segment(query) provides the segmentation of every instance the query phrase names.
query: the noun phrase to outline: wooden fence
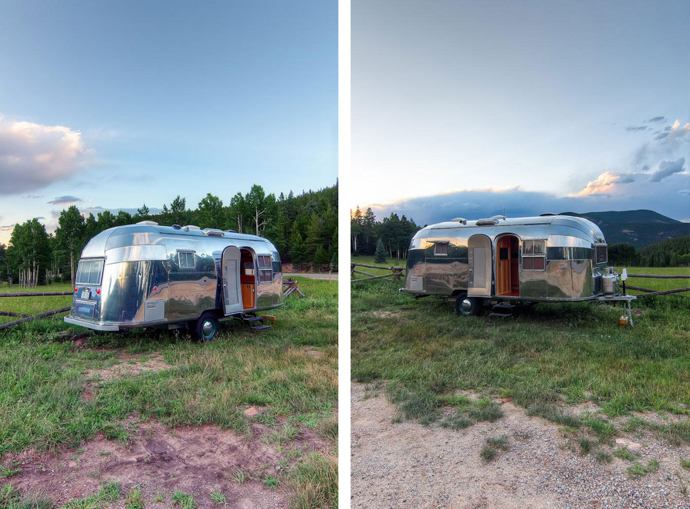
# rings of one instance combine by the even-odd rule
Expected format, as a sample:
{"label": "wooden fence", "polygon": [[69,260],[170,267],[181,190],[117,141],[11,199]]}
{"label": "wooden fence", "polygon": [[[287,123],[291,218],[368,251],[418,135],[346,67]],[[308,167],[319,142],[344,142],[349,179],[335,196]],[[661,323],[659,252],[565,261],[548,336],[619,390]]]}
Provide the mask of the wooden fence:
{"label": "wooden fence", "polygon": [[[64,307],[62,308],[54,309],[33,315],[4,311],[0,311],[0,316],[5,316],[17,318],[16,320],[0,324],[0,330],[9,329],[16,326],[33,320],[47,318],[59,314],[67,312],[72,308],[68,307]],[[67,296],[72,295],[72,292],[15,292],[11,293],[0,293],[0,298],[33,297],[58,296]]]}
{"label": "wooden fence", "polygon": [[[624,290],[633,290],[643,292],[642,295],[638,295],[638,298],[660,295],[668,295],[672,294],[690,292],[690,287],[686,287],[666,290],[656,290],[627,284],[625,281],[623,285]],[[674,274],[628,274],[628,278],[655,279],[669,279],[690,280],[690,275]]]}
{"label": "wooden fence", "polygon": [[[401,280],[404,273],[404,268],[395,266],[385,267],[356,263],[351,263],[351,282],[356,283],[386,278],[391,278],[394,280]],[[375,274],[361,270],[360,267],[364,268],[388,271],[390,273],[382,274]],[[364,276],[362,277],[355,277],[357,276]]]}

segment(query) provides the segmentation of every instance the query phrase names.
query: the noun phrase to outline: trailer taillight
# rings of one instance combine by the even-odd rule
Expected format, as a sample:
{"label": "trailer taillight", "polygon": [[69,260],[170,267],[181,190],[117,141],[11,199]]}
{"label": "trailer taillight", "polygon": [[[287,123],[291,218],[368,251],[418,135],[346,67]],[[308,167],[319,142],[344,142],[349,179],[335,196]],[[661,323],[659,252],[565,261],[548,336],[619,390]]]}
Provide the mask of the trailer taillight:
{"label": "trailer taillight", "polygon": [[74,293],[77,293],[78,292],[78,288],[76,287],[74,287]]}
{"label": "trailer taillight", "polygon": [[96,294],[99,295],[101,294],[101,290],[99,287],[96,291]]}

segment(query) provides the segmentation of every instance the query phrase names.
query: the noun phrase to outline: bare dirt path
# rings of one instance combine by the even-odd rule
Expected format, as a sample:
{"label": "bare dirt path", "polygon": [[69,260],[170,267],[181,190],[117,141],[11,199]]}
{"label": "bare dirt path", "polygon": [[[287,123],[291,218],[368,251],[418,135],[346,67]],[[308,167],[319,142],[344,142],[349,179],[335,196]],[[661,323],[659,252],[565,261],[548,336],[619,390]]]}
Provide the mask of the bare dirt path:
{"label": "bare dirt path", "polygon": [[[570,448],[568,440],[557,426],[540,418],[527,416],[522,409],[510,403],[501,404],[504,417],[493,423],[484,422],[456,431],[434,426],[428,427],[412,422],[393,423],[395,409],[380,392],[370,397],[362,384],[352,384],[352,508],[526,508],[690,508],[690,472],[680,467],[680,458],[690,458],[690,446],[673,447],[652,436],[624,438],[639,446],[640,464],[655,458],[659,463],[659,470],[634,480],[626,471],[632,463],[617,458],[610,464],[600,463],[591,455],[581,455]],[[509,449],[488,463],[481,459],[480,452],[488,437],[508,436]]]}
{"label": "bare dirt path", "polygon": [[[14,487],[36,498],[50,498],[57,504],[95,494],[105,482],[120,482],[124,494],[136,486],[140,487],[146,507],[173,507],[172,494],[177,491],[192,494],[199,508],[218,507],[210,497],[213,492],[222,493],[227,500],[227,507],[250,508],[264,508],[287,507],[289,493],[281,487],[274,489],[267,487],[262,480],[278,474],[280,455],[274,448],[255,439],[213,426],[167,428],[158,423],[153,422],[142,425],[128,444],[100,437],[85,444],[77,450],[67,449],[55,454],[27,450],[11,459],[20,472],[9,480]],[[125,498],[111,507],[121,507]]]}

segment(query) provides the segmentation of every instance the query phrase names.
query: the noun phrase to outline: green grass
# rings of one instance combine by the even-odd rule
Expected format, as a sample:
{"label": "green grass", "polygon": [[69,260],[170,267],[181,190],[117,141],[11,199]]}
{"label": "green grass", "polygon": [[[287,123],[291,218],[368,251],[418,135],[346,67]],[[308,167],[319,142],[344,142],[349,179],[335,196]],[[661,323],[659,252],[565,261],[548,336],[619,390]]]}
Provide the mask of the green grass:
{"label": "green grass", "polygon": [[[418,300],[398,292],[399,282],[384,280],[352,285],[352,374],[354,381],[385,383],[390,398],[397,406],[402,418],[416,419],[428,423],[441,419],[443,407],[451,406],[448,399],[462,389],[497,397],[508,397],[534,415],[542,416],[564,426],[584,429],[605,442],[617,432],[610,421],[599,416],[577,417],[568,407],[590,400],[600,406],[603,414],[610,417],[624,415],[634,411],[664,411],[688,415],[690,404],[690,299],[679,295],[640,300],[633,307],[642,313],[636,317],[634,328],[621,328],[616,324],[623,308],[609,305],[581,303],[539,304],[513,318],[497,320],[486,317],[459,317],[454,314],[452,304],[433,297]],[[673,440],[690,441],[690,427],[682,422],[654,429]]]}
{"label": "green grass", "polygon": [[485,443],[480,452],[481,458],[486,462],[493,461],[501,451],[505,451],[509,449],[509,441],[507,435],[501,435],[496,437],[490,437],[486,439]]}
{"label": "green grass", "polygon": [[337,477],[337,460],[333,457],[325,457],[319,454],[312,453],[301,462],[289,473],[288,480],[298,494],[291,502],[290,507],[294,509],[304,509],[332,507],[337,507],[338,492]]}
{"label": "green grass", "polygon": [[[88,338],[83,349],[60,339],[60,333],[70,328],[60,318],[32,322],[9,331],[0,331],[0,462],[4,454],[33,447],[51,450],[63,445],[76,447],[100,432],[108,437],[126,440],[130,431],[123,424],[129,416],[135,415],[141,420],[155,419],[169,426],[213,424],[251,435],[250,419],[242,411],[251,404],[266,407],[256,418],[280,435],[283,445],[295,439],[299,426],[311,427],[334,444],[338,428],[333,423],[337,405],[337,282],[297,278],[306,298],[289,297],[283,307],[268,313],[277,316],[272,330],[256,334],[240,323],[225,323],[217,340],[206,344],[196,343],[185,333],[137,331],[120,334],[97,334]],[[160,355],[171,365],[170,369],[105,381],[96,385],[92,399],[81,397],[89,382],[86,371],[114,365],[122,353],[146,356]],[[42,302],[52,298],[35,298],[33,306],[60,307]],[[16,299],[0,299],[0,309],[7,310],[6,304]],[[282,422],[288,422],[294,431],[286,434]]]}
{"label": "green grass", "polygon": [[[658,291],[690,287],[690,279],[661,279],[639,278],[632,277],[628,279],[627,284]],[[646,274],[669,275],[685,275],[690,276],[690,267],[627,267],[628,274]],[[628,293],[639,295],[645,293],[633,290]],[[690,298],[690,292],[679,294]]]}
{"label": "green grass", "polygon": [[625,447],[621,447],[615,449],[613,453],[614,456],[620,459],[631,462],[635,461],[638,457],[638,456]]}
{"label": "green grass", "polygon": [[173,493],[171,498],[174,506],[183,509],[196,509],[197,504],[195,500],[192,495],[183,492],[177,491]]}
{"label": "green grass", "polygon": [[118,501],[122,496],[120,483],[114,482],[110,482],[105,484],[104,484],[96,494],[80,499],[71,501],[64,505],[62,509],[99,509],[106,504]]}
{"label": "green grass", "polygon": [[[0,297],[0,311],[19,313],[29,315],[34,315],[39,313],[70,306],[72,298],[71,296],[53,296],[49,297]],[[46,285],[33,288],[22,288],[16,285],[10,287],[5,284],[0,285],[0,294],[24,292],[67,292],[72,290],[70,283],[55,283],[57,284]],[[0,324],[19,319],[16,317],[0,316]]]}
{"label": "green grass", "polygon": [[627,472],[630,477],[635,478],[639,478],[644,476],[650,473],[656,472],[659,468],[659,464],[657,460],[650,460],[645,466],[639,463],[635,463],[629,467],[628,466]]}
{"label": "green grass", "polygon": [[[386,258],[386,262],[380,263],[375,261],[373,256],[357,256],[351,258],[351,263],[359,263],[381,267],[381,269],[358,267],[355,269],[375,275],[383,275],[392,273],[388,270],[383,270],[392,267],[399,267],[406,268],[406,259]],[[362,275],[356,275],[357,278],[366,277]]]}

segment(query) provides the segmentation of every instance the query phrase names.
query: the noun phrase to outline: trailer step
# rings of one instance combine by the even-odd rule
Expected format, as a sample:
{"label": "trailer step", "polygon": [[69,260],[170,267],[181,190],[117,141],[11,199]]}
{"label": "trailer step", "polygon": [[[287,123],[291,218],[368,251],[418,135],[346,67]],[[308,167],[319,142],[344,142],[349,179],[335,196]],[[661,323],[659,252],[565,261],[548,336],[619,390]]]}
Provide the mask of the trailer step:
{"label": "trailer step", "polygon": [[491,307],[491,311],[488,316],[490,317],[503,318],[513,317],[516,306],[510,303],[505,302],[502,302],[495,304]]}
{"label": "trailer step", "polygon": [[268,330],[273,328],[269,325],[256,325],[251,327],[251,330],[257,332]]}
{"label": "trailer step", "polygon": [[492,312],[487,316],[491,318],[495,317],[498,318],[504,318],[511,317],[515,316],[511,313],[504,313]]}
{"label": "trailer step", "polygon": [[242,315],[242,320],[248,322],[256,322],[263,321],[263,317],[258,316],[254,315]]}

